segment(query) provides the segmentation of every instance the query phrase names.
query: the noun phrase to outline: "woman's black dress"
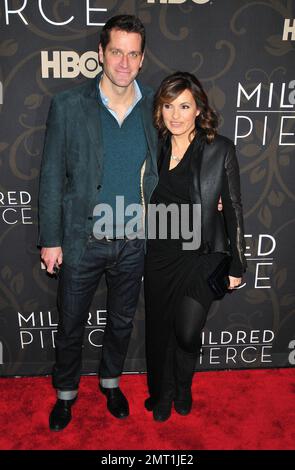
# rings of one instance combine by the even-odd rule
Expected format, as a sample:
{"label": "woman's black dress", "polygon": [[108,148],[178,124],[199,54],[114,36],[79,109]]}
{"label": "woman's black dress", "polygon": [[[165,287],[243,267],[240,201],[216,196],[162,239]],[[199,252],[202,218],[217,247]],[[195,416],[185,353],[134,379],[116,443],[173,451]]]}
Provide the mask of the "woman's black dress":
{"label": "woman's black dress", "polygon": [[[184,296],[192,297],[204,306],[207,311],[215,297],[206,280],[225,255],[221,253],[201,254],[201,250],[182,250],[182,239],[148,239],[144,281],[145,285],[146,329],[146,355],[149,391],[151,397],[155,400],[159,397],[167,348],[173,335],[173,327],[175,315],[178,315],[179,304]],[[169,170],[171,150],[171,144],[165,153],[160,171],[158,184],[153,193],[150,204],[190,204],[189,188],[190,184],[190,176],[189,168],[194,146],[193,140],[182,159],[174,169]]]}

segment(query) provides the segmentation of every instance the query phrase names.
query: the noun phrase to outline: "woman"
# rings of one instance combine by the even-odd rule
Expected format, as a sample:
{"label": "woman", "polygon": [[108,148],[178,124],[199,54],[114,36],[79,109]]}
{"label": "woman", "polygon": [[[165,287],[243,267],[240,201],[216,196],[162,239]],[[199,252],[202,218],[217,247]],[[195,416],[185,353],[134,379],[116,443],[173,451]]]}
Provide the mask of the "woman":
{"label": "woman", "polygon": [[[145,273],[146,335],[147,378],[150,396],[145,402],[145,407],[153,413],[155,421],[165,421],[170,417],[173,401],[175,410],[182,415],[188,414],[192,406],[191,386],[197,357],[201,344],[201,333],[211,304],[216,298],[208,283],[207,279],[228,253],[232,256],[229,272],[229,291],[241,284],[242,275],[246,268],[242,207],[241,203],[239,169],[233,142],[217,133],[217,117],[209,105],[207,97],[199,81],[191,73],[177,72],[164,79],[155,97],[154,119],[160,135],[158,164],[159,172],[159,181],[153,193],[150,203],[158,208],[172,204],[179,208],[186,205],[190,229],[199,230],[201,241],[198,248],[184,249],[185,237],[172,235],[176,228],[181,229],[186,221],[180,209],[178,227],[172,224],[172,216],[164,221],[168,229],[166,238],[161,236],[161,215],[157,218],[155,238],[148,237]],[[201,204],[201,218],[195,218],[193,206]],[[223,210],[218,212],[218,202],[221,195]],[[149,215],[153,206],[149,205]]]}

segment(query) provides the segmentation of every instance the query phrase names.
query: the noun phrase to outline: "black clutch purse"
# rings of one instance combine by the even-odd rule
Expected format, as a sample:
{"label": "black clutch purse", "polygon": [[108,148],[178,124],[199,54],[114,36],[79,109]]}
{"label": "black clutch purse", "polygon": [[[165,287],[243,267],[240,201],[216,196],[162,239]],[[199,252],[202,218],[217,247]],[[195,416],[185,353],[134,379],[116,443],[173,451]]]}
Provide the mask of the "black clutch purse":
{"label": "black clutch purse", "polygon": [[221,262],[220,262],[215,270],[211,274],[208,278],[208,283],[210,287],[214,293],[217,298],[221,298],[227,293],[233,292],[230,290],[228,290],[229,282],[229,277],[228,279],[230,266],[232,259],[232,257],[228,255],[225,255]]}

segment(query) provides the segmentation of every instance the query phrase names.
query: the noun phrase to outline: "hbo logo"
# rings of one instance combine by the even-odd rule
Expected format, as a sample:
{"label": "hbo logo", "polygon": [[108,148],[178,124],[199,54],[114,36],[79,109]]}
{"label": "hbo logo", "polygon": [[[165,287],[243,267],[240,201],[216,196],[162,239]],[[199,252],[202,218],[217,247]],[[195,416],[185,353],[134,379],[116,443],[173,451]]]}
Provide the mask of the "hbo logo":
{"label": "hbo logo", "polygon": [[99,65],[97,52],[89,51],[80,56],[75,51],[53,51],[51,57],[49,57],[49,51],[41,51],[41,62],[42,78],[49,78],[50,72],[53,78],[76,78],[80,73],[88,78],[94,78],[101,69]]}

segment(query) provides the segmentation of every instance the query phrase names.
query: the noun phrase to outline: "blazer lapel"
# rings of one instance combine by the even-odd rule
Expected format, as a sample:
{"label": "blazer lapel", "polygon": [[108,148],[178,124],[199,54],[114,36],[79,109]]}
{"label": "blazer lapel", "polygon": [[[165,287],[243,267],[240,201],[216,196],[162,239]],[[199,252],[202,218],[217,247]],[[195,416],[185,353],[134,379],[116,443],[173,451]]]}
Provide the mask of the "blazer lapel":
{"label": "blazer lapel", "polygon": [[102,132],[100,112],[100,106],[98,100],[96,88],[96,84],[97,76],[92,81],[89,92],[84,94],[80,96],[80,103],[84,116],[86,127],[88,131],[89,137],[94,147],[94,151],[96,155],[97,161],[99,166],[102,167],[103,159],[102,136]]}
{"label": "blazer lapel", "polygon": [[200,135],[195,138],[192,154],[191,163],[192,176],[191,193],[191,200],[195,203],[203,203],[202,196],[203,190],[202,192],[203,186],[203,178],[201,177],[203,162],[204,153],[205,137],[202,131],[200,131]]}

